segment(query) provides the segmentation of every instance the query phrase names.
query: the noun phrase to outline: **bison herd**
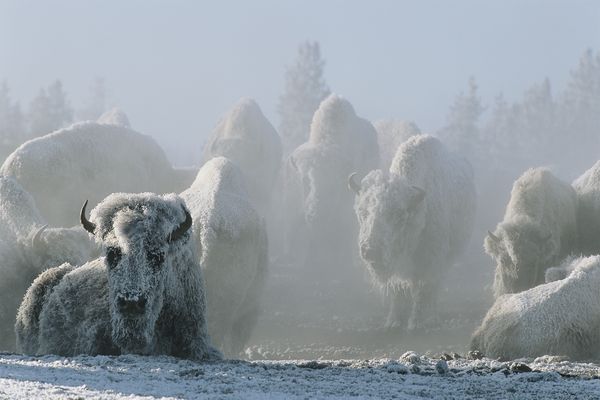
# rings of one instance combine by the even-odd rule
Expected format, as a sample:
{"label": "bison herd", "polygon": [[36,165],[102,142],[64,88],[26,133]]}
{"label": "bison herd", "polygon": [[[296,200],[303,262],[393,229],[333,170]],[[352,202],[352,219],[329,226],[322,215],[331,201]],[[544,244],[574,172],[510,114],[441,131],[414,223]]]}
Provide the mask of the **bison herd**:
{"label": "bison herd", "polygon": [[[218,124],[205,148],[200,171],[173,168],[154,139],[131,130],[127,116],[115,109],[94,122],[89,120],[24,143],[6,159],[0,170],[0,347],[30,354],[161,354],[198,360],[240,356],[257,324],[269,269],[283,263],[293,264],[318,280],[341,274],[334,266],[364,265],[372,284],[387,298],[387,326],[415,332],[438,325],[438,295],[453,264],[460,260],[471,238],[477,209],[476,172],[466,159],[450,150],[436,137],[422,134],[414,124],[387,120],[374,125],[357,115],[349,102],[338,95],[329,95],[315,112],[306,143],[284,155],[278,134],[252,99],[242,99]],[[515,181],[503,219],[484,239],[484,250],[497,262],[493,287],[495,302],[472,337],[471,347],[490,357],[507,359],[552,354],[582,359],[600,358],[600,233],[600,161],[570,186],[542,167],[530,169]],[[87,203],[95,204],[88,217]]]}

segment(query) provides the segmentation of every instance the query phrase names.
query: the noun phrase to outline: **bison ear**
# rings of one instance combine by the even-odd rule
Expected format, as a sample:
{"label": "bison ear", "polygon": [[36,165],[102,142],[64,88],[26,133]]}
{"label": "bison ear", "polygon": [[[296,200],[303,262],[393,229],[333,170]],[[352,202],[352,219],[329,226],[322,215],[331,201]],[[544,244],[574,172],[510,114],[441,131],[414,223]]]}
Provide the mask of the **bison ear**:
{"label": "bison ear", "polygon": [[357,174],[358,173],[354,172],[348,176],[348,188],[352,190],[354,193],[359,194],[361,189],[361,185],[356,179]]}
{"label": "bison ear", "polygon": [[295,160],[293,156],[290,156],[289,159],[289,163],[293,168],[294,170],[298,171],[298,168]]}
{"label": "bison ear", "polygon": [[494,242],[500,242],[500,238],[499,238],[490,231],[488,229],[488,237]]}
{"label": "bison ear", "polygon": [[422,203],[425,198],[426,194],[425,190],[421,188],[416,186],[412,186],[412,187],[416,192],[413,196],[411,200],[410,208],[415,207]]}

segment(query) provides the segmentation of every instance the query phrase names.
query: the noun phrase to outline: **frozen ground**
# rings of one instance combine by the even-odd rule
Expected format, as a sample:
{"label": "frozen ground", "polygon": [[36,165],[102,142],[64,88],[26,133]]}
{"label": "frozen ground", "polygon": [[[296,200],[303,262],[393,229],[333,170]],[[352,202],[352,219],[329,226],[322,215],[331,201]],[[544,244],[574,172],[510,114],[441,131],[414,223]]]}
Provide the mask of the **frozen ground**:
{"label": "frozen ground", "polygon": [[204,364],[167,357],[145,357],[139,356],[62,358],[53,356],[33,357],[4,354],[0,356],[0,399],[70,399],[223,398],[246,399],[264,398],[277,399],[335,398],[464,399],[600,399],[600,366],[593,364],[572,363],[549,358],[523,360],[519,363],[502,363],[490,360],[450,360],[446,362],[409,353],[399,360],[384,359],[357,361],[228,361]]}

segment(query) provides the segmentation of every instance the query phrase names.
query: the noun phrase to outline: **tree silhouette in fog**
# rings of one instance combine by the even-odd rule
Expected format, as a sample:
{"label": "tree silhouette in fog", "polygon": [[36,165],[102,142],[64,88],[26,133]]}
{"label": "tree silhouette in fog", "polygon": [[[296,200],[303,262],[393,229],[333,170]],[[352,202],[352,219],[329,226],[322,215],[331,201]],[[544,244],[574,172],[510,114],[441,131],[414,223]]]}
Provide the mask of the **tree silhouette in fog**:
{"label": "tree silhouette in fog", "polygon": [[73,120],[73,111],[68,101],[60,80],[57,80],[47,88],[42,88],[37,96],[31,102],[28,116],[30,129],[30,137],[38,137],[49,133],[65,126]]}
{"label": "tree silhouette in fog", "polygon": [[325,63],[321,56],[319,43],[306,41],[299,46],[297,56],[294,64],[287,68],[285,75],[285,86],[283,94],[279,97],[278,110],[280,117],[279,132],[282,138],[284,154],[288,154],[299,145],[303,143],[308,139],[312,118],[314,113],[323,99],[328,96],[330,92],[323,78],[323,71]]}

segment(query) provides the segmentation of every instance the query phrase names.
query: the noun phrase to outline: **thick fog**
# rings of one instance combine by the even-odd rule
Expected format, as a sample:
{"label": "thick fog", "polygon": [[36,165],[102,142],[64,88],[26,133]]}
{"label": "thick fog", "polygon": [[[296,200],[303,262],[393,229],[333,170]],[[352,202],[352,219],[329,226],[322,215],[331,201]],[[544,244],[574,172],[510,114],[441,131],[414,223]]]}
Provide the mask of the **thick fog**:
{"label": "thick fog", "polygon": [[[465,351],[472,335],[509,279],[494,269],[508,257],[535,259],[535,277],[509,294],[544,284],[544,269],[563,265],[569,272],[586,264],[568,257],[600,253],[590,235],[600,231],[594,219],[600,191],[595,169],[578,179],[600,159],[600,4],[592,1],[412,1],[224,1],[220,2],[84,1],[46,2],[0,1],[0,220],[0,296],[12,298],[0,307],[0,346],[14,351],[12,331],[16,304],[35,275],[62,262],[84,263],[101,252],[77,226],[81,204],[89,199],[90,209],[112,192],[182,193],[197,220],[194,227],[209,296],[207,316],[210,334],[226,341],[225,356],[253,358],[359,358],[398,355],[409,349]],[[211,298],[237,297],[226,312],[209,303]],[[555,247],[524,245],[532,231]],[[223,276],[219,262],[240,267],[235,280]],[[43,229],[46,224],[62,231],[53,236]]]}

